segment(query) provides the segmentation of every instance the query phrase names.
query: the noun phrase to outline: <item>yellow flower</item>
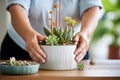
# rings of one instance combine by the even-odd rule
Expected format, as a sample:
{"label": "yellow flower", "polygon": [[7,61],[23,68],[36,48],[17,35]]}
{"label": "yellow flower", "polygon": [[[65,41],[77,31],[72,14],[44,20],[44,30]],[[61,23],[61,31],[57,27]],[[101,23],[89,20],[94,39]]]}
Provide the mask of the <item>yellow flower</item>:
{"label": "yellow flower", "polygon": [[71,25],[74,26],[78,23],[77,22],[76,20],[72,20]]}

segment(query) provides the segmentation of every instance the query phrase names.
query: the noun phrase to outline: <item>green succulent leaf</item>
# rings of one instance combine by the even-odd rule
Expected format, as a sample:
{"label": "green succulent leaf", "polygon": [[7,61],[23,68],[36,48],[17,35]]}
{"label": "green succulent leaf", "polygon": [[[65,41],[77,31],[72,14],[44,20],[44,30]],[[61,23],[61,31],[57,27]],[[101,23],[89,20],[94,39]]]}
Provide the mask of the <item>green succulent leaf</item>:
{"label": "green succulent leaf", "polygon": [[57,27],[54,27],[53,30],[53,34],[57,35],[58,34],[58,30]]}
{"label": "green succulent leaf", "polygon": [[10,65],[12,66],[16,66],[17,64],[17,62],[15,58],[14,57],[10,57]]}
{"label": "green succulent leaf", "polygon": [[44,31],[47,36],[51,35],[51,34],[50,30],[45,27],[44,26]]}
{"label": "green succulent leaf", "polygon": [[84,65],[83,64],[79,64],[78,66],[78,70],[82,71],[84,69]]}
{"label": "green succulent leaf", "polygon": [[57,45],[58,43],[59,38],[55,35],[53,34],[54,35],[49,35],[46,39],[45,41],[47,45]]}

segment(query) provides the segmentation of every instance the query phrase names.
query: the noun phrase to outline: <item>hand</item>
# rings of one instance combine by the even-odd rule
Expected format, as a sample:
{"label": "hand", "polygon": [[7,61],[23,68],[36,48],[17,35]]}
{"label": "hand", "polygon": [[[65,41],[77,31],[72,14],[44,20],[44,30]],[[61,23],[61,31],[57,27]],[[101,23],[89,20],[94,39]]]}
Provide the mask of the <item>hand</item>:
{"label": "hand", "polygon": [[29,37],[29,34],[26,41],[26,46],[29,54],[31,58],[35,61],[39,63],[44,63],[45,61],[46,55],[42,50],[40,47],[40,44],[39,46],[38,41],[42,41],[45,40],[46,37],[41,35],[37,32],[31,32]]}
{"label": "hand", "polygon": [[85,55],[88,50],[89,46],[89,40],[87,36],[87,34],[79,32],[75,35],[75,36],[73,40],[76,42],[77,42],[77,47],[75,51],[75,56],[76,54],[75,58],[76,62],[79,62]]}

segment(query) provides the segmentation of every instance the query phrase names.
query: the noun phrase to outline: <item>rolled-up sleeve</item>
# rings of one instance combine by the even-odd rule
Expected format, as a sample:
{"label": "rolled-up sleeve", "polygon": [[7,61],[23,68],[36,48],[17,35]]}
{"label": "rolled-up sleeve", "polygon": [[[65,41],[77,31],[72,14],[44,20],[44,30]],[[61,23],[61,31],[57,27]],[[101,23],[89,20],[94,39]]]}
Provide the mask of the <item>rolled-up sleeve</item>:
{"label": "rolled-up sleeve", "polygon": [[20,5],[26,10],[27,14],[29,14],[30,4],[31,4],[31,0],[7,0],[6,9],[8,10],[11,5],[14,4],[19,4]]}
{"label": "rolled-up sleeve", "polygon": [[80,9],[79,7],[80,11],[80,18],[86,10],[92,7],[97,6],[101,9],[102,8],[102,4],[101,0],[80,0],[80,6],[79,4]]}

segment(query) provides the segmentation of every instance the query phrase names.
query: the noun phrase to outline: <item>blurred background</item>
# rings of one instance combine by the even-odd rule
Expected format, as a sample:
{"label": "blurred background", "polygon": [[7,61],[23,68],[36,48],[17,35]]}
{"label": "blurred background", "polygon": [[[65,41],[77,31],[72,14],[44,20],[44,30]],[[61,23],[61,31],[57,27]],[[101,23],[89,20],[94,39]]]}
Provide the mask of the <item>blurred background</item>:
{"label": "blurred background", "polygon": [[7,17],[6,13],[7,13],[5,9],[6,2],[5,4],[6,0],[0,0],[0,45],[1,47],[1,43],[6,32],[6,27],[7,21]]}
{"label": "blurred background", "polygon": [[101,17],[99,21],[98,25],[93,35],[91,40],[90,51],[89,51],[92,57],[94,57],[96,59],[120,59],[120,5],[119,7],[120,3],[120,0],[102,0],[103,6],[104,9],[102,10]]}
{"label": "blurred background", "polygon": [[[95,59],[120,59],[120,5],[119,7],[120,3],[120,0],[102,0],[103,5],[103,9],[101,11],[101,16],[97,27],[91,39],[90,48],[89,50],[90,56],[91,57]],[[8,23],[10,19],[9,14],[5,9],[6,4],[6,0],[0,0],[0,46],[6,32],[6,28],[7,24]]]}

